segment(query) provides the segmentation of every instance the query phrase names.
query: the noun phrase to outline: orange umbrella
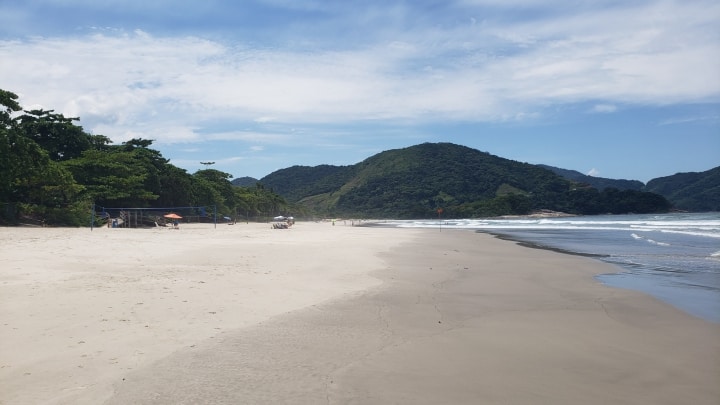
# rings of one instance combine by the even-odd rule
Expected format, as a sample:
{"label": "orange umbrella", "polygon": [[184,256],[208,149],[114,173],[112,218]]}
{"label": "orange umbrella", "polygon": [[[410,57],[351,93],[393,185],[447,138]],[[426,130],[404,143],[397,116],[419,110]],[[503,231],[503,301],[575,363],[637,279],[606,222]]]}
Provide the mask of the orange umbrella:
{"label": "orange umbrella", "polygon": [[172,213],[164,215],[165,218],[178,219],[182,219],[182,217],[174,213]]}

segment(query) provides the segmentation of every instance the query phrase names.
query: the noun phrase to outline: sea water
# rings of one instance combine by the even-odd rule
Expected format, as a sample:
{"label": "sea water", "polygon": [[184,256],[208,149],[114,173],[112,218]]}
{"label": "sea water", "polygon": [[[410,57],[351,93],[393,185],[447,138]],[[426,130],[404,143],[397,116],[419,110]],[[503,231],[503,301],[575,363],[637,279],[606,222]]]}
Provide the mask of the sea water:
{"label": "sea water", "polygon": [[483,232],[487,232],[534,245],[578,254],[591,255],[618,266],[620,272],[596,276],[598,280],[610,286],[638,290],[649,294],[695,316],[720,324],[720,213],[674,213],[658,215],[619,215],[548,218],[481,219],[418,221],[390,221],[389,225],[404,227],[457,228],[473,229]]}

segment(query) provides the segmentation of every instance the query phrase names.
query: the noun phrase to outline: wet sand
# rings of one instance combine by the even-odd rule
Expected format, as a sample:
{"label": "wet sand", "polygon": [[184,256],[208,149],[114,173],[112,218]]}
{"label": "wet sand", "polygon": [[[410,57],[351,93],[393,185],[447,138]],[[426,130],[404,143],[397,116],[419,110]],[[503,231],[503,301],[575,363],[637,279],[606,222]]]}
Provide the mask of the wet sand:
{"label": "wet sand", "polygon": [[[97,268],[82,250],[54,251],[55,264],[39,259],[21,260],[3,246],[0,257],[15,259],[0,279],[3,336],[12,338],[0,354],[0,380],[4,381],[0,403],[217,404],[255,403],[406,404],[578,404],[717,404],[720,399],[720,325],[704,322],[641,293],[602,286],[592,276],[618,269],[592,259],[518,246],[513,242],[462,230],[363,228],[300,223],[290,231],[234,227],[211,231],[187,229],[147,235],[161,241],[152,249],[134,247],[147,253],[169,248],[152,266],[137,260],[145,255],[127,254],[110,272]],[[108,230],[89,239],[81,234],[49,243],[32,231],[17,240],[0,231],[0,237],[17,251],[39,244],[51,250],[81,239],[101,246],[104,239],[117,242],[118,233],[126,245],[138,236]],[[55,271],[36,269],[43,263]],[[36,347],[52,347],[35,354]]]}

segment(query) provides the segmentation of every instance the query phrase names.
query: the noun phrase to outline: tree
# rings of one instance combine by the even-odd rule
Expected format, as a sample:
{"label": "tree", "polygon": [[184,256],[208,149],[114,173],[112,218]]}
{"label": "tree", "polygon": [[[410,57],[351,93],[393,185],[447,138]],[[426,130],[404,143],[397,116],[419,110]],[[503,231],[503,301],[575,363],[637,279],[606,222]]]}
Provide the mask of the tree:
{"label": "tree", "polygon": [[185,170],[169,164],[165,164],[161,168],[158,174],[160,186],[158,193],[159,197],[154,203],[159,207],[188,206],[199,205],[195,203],[197,199],[196,190],[196,186],[193,177]]}
{"label": "tree", "polygon": [[146,168],[138,158],[133,150],[129,152],[120,148],[116,148],[109,151],[89,150],[85,151],[80,158],[70,160],[65,163],[66,167],[70,170],[77,181],[85,186],[85,190],[83,196],[101,205],[106,206],[144,207],[150,206],[149,202],[157,199],[158,195],[147,189],[145,183],[148,176]]}
{"label": "tree", "polygon": [[27,199],[26,193],[29,179],[39,177],[49,164],[49,158],[46,152],[35,142],[20,135],[11,128],[0,128],[0,156],[4,157],[0,161],[0,201],[11,202],[23,201]]}
{"label": "tree", "polygon": [[0,109],[0,181],[0,200],[4,207],[0,215],[6,221],[14,222],[18,215],[28,215],[34,213],[43,218],[54,213],[64,211],[69,212],[68,207],[74,203],[78,194],[83,188],[75,182],[71,174],[61,165],[51,160],[47,151],[32,139],[25,136],[25,129],[20,124],[18,119],[13,119],[12,114],[21,110],[16,94],[0,89],[0,105],[5,108]]}
{"label": "tree", "polygon": [[217,206],[218,212],[234,212],[237,205],[236,196],[233,185],[229,180],[233,175],[214,169],[204,169],[196,172],[193,176],[198,187],[197,192],[197,196],[199,200],[197,205]]}
{"label": "tree", "polygon": [[24,136],[34,141],[47,152],[51,160],[62,161],[80,157],[83,151],[90,149],[93,144],[92,139],[88,134],[84,132],[82,127],[72,124],[80,118],[67,118],[60,114],[56,114],[51,110],[30,110],[16,119],[18,128]]}
{"label": "tree", "polygon": [[11,92],[0,89],[0,106],[4,107],[0,111],[0,125],[1,125],[7,128],[12,124],[12,113],[19,111],[21,111],[21,107],[17,101],[18,97],[17,95]]}

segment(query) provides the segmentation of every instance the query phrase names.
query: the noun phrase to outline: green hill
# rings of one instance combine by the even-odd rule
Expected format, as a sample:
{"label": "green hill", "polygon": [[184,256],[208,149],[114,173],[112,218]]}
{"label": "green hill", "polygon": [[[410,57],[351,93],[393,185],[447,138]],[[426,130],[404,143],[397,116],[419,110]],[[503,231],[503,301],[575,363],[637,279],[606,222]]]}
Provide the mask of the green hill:
{"label": "green hill", "polygon": [[304,198],[331,192],[341,187],[351,178],[354,171],[354,166],[342,166],[320,165],[315,167],[303,166],[294,166],[287,168],[278,170],[261,179],[260,183],[286,198],[290,202],[298,202]]}
{"label": "green hill", "polygon": [[647,183],[645,190],[659,194],[671,201],[676,209],[697,212],[716,211],[720,211],[720,166],[703,172],[696,172],[678,173],[674,175],[653,179]]}
{"label": "green hill", "polygon": [[252,187],[256,185],[259,181],[259,180],[252,177],[245,176],[245,177],[236,178],[231,181],[232,186],[247,187]]}
{"label": "green hill", "polygon": [[645,185],[641,181],[635,180],[611,179],[586,175],[574,170],[564,169],[540,164],[537,166],[550,170],[566,179],[576,182],[586,184],[599,190],[603,190],[607,188],[614,188],[620,190],[642,190]]}
{"label": "green hill", "polygon": [[571,182],[544,168],[503,158],[463,146],[447,143],[426,143],[406,148],[386,151],[373,156],[355,165],[342,167],[325,165],[315,167],[297,166],[277,171],[263,178],[260,182],[304,210],[326,215],[386,218],[425,218],[437,216],[437,209],[442,208],[444,217],[479,217],[512,214],[527,214],[534,210],[545,209],[581,214],[633,212],[656,212],[666,210],[669,205],[661,196],[632,190],[603,192]]}

